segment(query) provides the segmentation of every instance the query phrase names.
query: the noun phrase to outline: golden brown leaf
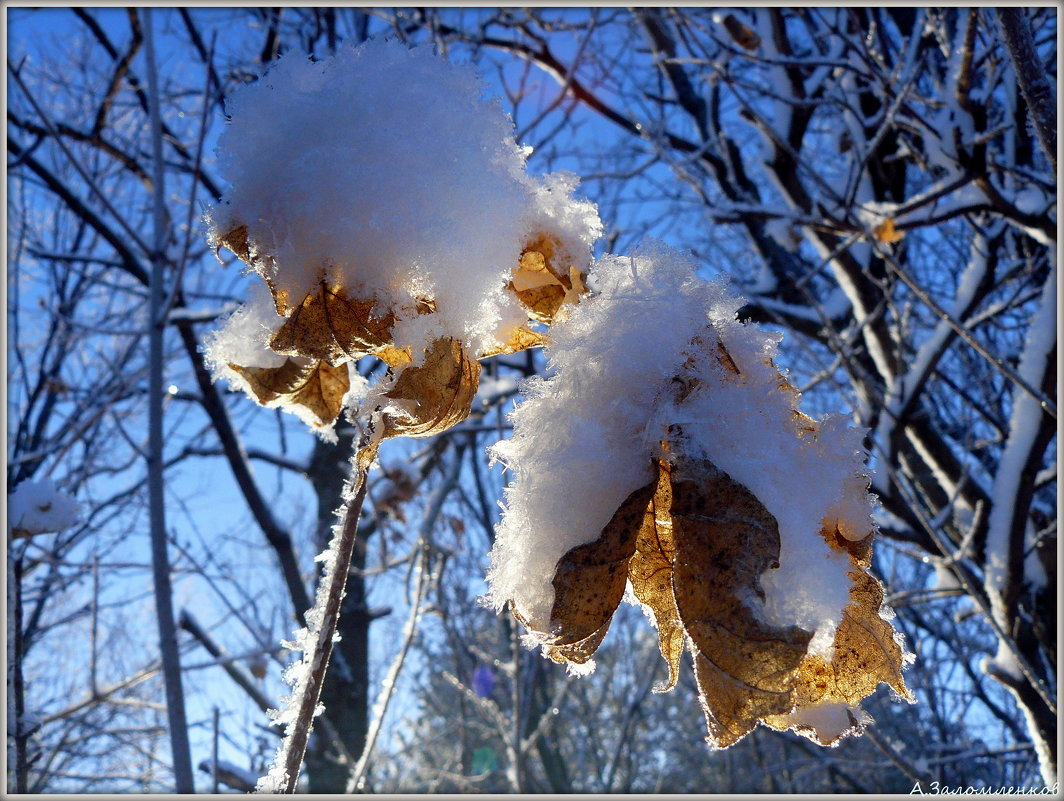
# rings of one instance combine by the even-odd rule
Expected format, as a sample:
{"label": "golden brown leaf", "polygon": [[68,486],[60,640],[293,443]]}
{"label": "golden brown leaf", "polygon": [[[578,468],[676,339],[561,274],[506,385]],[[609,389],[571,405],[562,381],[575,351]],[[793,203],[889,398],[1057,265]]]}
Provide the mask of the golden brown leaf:
{"label": "golden brown leaf", "polygon": [[866,571],[857,569],[851,573],[855,582],[850,591],[850,603],[846,608],[835,639],[835,653],[832,663],[835,673],[835,687],[840,699],[852,704],[872,693],[880,683],[885,683],[910,702],[914,699],[903,679],[904,655],[889,621],[880,616],[885,594],[881,583]]}
{"label": "golden brown leaf", "polygon": [[515,605],[511,603],[510,608],[513,615],[528,631],[533,633],[541,643],[543,654],[556,663],[581,665],[585,664],[590,660],[605,636],[612,618],[612,610],[603,625],[586,637],[571,643],[560,645],[550,644],[549,635],[539,632],[535,626],[519,612]]}
{"label": "golden brown leaf", "polygon": [[883,222],[873,228],[873,235],[879,242],[891,244],[900,241],[905,235],[903,231],[896,231],[893,218],[886,218]]}
{"label": "golden brown leaf", "polygon": [[411,362],[412,358],[409,348],[399,348],[392,345],[387,345],[376,350],[374,355],[391,367],[400,367]]}
{"label": "golden brown leaf", "polygon": [[531,318],[549,325],[553,320],[554,316],[563,304],[565,297],[565,290],[560,284],[544,284],[538,286],[530,287],[516,291],[523,304],[527,309]]}
{"label": "golden brown leaf", "polygon": [[870,568],[873,538],[870,533],[857,539],[857,533],[851,529],[851,525],[847,521],[843,521],[836,518],[825,518],[822,522],[821,535],[832,549],[846,552],[851,557],[851,563],[854,568]]}
{"label": "golden brown leaf", "polygon": [[326,362],[307,363],[288,358],[281,366],[274,368],[244,367],[230,363],[229,367],[247,381],[257,401],[264,405],[300,406],[310,410],[319,426],[331,425],[337,418],[342,406],[342,399],[350,388],[347,366],[334,367]]}
{"label": "golden brown leaf", "polygon": [[388,398],[407,402],[405,411],[385,414],[383,437],[403,436],[420,437],[430,436],[446,430],[468,417],[477,388],[481,369],[479,363],[468,355],[458,341],[450,338],[442,338],[435,341],[426,353],[424,362],[419,366],[407,365],[400,368],[390,389],[383,393]]}
{"label": "golden brown leaf", "polygon": [[223,246],[228,249],[241,260],[250,266],[253,263],[250,255],[250,245],[248,241],[248,230],[246,225],[239,225],[223,235],[219,237],[216,243],[216,256]]}
{"label": "golden brown leaf", "polygon": [[832,745],[843,737],[860,730],[861,724],[851,714],[849,726],[826,729],[806,722],[801,712],[815,706],[837,705],[853,709],[864,698],[874,693],[880,683],[885,683],[902,697],[911,702],[915,700],[905,683],[902,674],[906,659],[890,622],[881,616],[884,594],[881,583],[864,569],[870,564],[872,535],[856,541],[847,539],[835,528],[825,526],[821,532],[832,548],[849,553],[853,570],[849,574],[854,582],[849,593],[849,599],[836,632],[829,663],[824,656],[809,654],[800,666],[794,694],[795,708],[793,713],[766,718],[766,724],[779,730],[793,728],[822,745]]}
{"label": "golden brown leaf", "polygon": [[727,371],[733,375],[738,376],[741,372],[735,362],[730,353],[721,341],[717,341],[717,353],[719,362],[724,366]]}
{"label": "golden brown leaf", "polygon": [[752,493],[706,460],[685,460],[684,469],[673,476],[671,513],[676,550],[673,583],[677,609],[695,652],[695,670],[708,727],[710,745],[725,749],[751,731],[764,716],[789,712],[796,671],[805,654],[812,634],[797,627],[776,627],[762,622],[744,600],[752,593],[763,598],[760,577],[765,570],[779,566],[779,536],[777,522]]}
{"label": "golden brown leaf", "polygon": [[631,493],[620,506],[596,540],[569,550],[558,562],[552,583],[555,593],[549,623],[545,626],[538,626],[528,619],[511,602],[511,610],[517,620],[529,630],[542,645],[544,655],[558,663],[582,665],[589,661],[607,633],[613,615],[623,596],[627,579],[629,559],[635,551],[637,537],[656,485],[656,481]]}
{"label": "golden brown leaf", "polygon": [[610,618],[598,629],[583,639],[576,642],[563,645],[544,644],[543,649],[544,654],[553,661],[557,663],[582,665],[590,661],[595,652],[603,640],[608,630],[612,617],[612,612]]}
{"label": "golden brown leaf", "polygon": [[572,264],[562,266],[563,257],[559,240],[551,235],[539,233],[523,250],[509,286],[528,311],[531,318],[549,325],[561,307],[566,304],[578,302],[580,295],[586,291],[583,273]]}
{"label": "golden brown leaf", "polygon": [[664,692],[672,689],[676,684],[686,636],[676,605],[673,589],[673,563],[675,551],[670,510],[672,503],[671,467],[666,461],[657,460],[658,479],[653,496],[645,511],[642,525],[637,536],[635,552],[629,562],[628,575],[636,598],[652,612],[659,635],[659,648],[669,668],[668,680],[654,688],[654,692]]}
{"label": "golden brown leaf", "polygon": [[369,435],[363,436],[357,448],[354,460],[354,465],[357,469],[356,482],[352,488],[352,492],[357,492],[365,481],[371,466],[376,457],[382,437]]}
{"label": "golden brown leaf", "polygon": [[514,609],[515,616],[538,636],[546,655],[555,661],[580,664],[588,660],[601,641],[623,593],[627,575],[637,599],[651,611],[659,633],[659,645],[670,675],[659,691],[671,689],[677,681],[680,659],[688,637],[712,745],[724,748],[744,737],[764,716],[787,713],[792,707],[792,687],[812,634],[796,627],[777,628],[761,622],[743,600],[752,594],[762,595],[759,576],[779,563],[779,537],[776,522],[754,495],[707,461],[683,459],[677,469],[664,460],[657,461],[658,480],[629,495],[597,540],[569,551],[558,564],[554,579],[555,597],[549,632],[538,631]]}
{"label": "golden brown leaf", "polygon": [[374,316],[375,301],[349,298],[340,287],[329,287],[323,280],[316,291],[309,294],[292,311],[281,327],[274,333],[269,343],[270,348],[280,354],[300,356],[336,365],[374,352],[391,344],[391,330],[396,318],[389,310],[381,316]]}
{"label": "golden brown leaf", "polygon": [[276,282],[270,278],[264,276],[264,279],[271,293],[277,315],[282,318],[286,317],[293,308],[290,303],[291,298],[288,291],[277,286]]}
{"label": "golden brown leaf", "polygon": [[[777,729],[792,728],[824,745],[865,724],[857,703],[884,682],[909,699],[901,674],[905,659],[889,622],[880,616],[883,588],[868,572],[872,541],[840,512],[824,519],[821,533],[830,547],[847,552],[853,566],[849,605],[842,612],[832,653],[828,657],[807,654],[813,633],[796,626],[778,626],[762,621],[755,610],[757,598],[763,599],[762,575],[779,566],[780,540],[777,522],[756,496],[709,461],[683,456],[686,441],[680,425],[666,427],[666,457],[655,462],[658,480],[629,496],[597,540],[568,552],[557,565],[554,578],[555,600],[547,633],[529,623],[514,609],[515,616],[529,628],[552,660],[573,664],[587,663],[605,635],[624,588],[620,567],[624,565],[636,599],[649,611],[659,632],[659,647],[670,672],[660,691],[676,685],[683,648],[690,648],[711,746],[726,749],[763,722]],[[724,380],[745,380],[737,362],[714,334],[693,340],[689,367],[706,356],[720,363]],[[798,411],[799,392],[779,373],[776,387],[790,400],[795,436],[815,443],[821,424]],[[671,387],[679,402],[700,388],[700,380],[683,370]],[[845,492],[866,493],[868,483],[855,476]]]}
{"label": "golden brown leaf", "polygon": [[569,550],[557,564],[552,584],[555,592],[547,642],[552,645],[571,645],[586,640],[608,624],[623,596],[627,579],[628,560],[635,551],[637,538],[649,502],[655,491],[655,481],[629,494],[596,540]]}
{"label": "golden brown leaf", "polygon": [[527,327],[522,326],[514,329],[509,333],[507,341],[499,346],[480,352],[477,357],[481,359],[497,355],[505,355],[515,353],[533,347],[540,347],[546,344],[546,336]]}

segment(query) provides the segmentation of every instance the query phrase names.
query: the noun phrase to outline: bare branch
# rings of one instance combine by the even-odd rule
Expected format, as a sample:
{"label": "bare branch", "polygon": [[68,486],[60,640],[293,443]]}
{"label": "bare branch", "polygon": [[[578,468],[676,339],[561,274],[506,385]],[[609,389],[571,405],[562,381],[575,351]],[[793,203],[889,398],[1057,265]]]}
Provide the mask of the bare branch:
{"label": "bare branch", "polygon": [[994,9],[1003,40],[1009,52],[1023,96],[1031,112],[1031,119],[1039,140],[1054,172],[1057,168],[1057,156],[1056,137],[1057,126],[1055,94],[1035,46],[1027,11],[1021,8],[1007,6]]}

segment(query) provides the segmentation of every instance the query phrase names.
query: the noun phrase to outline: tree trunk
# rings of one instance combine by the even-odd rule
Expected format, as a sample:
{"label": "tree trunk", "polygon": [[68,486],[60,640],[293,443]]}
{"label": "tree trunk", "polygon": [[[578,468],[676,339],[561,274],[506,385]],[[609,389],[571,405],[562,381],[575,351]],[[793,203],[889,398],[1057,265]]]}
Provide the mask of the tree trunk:
{"label": "tree trunk", "polygon": [[154,168],[154,228],[149,307],[149,378],[148,382],[149,438],[147,459],[152,559],[155,601],[164,678],[176,793],[193,793],[194,788],[176,631],[172,605],[172,593],[165,521],[163,439],[163,385],[164,349],[163,288],[165,260],[164,250],[167,236],[165,196],[163,182],[162,137],[150,10],[145,9],[143,23],[147,54],[149,92],[152,129],[152,157]]}

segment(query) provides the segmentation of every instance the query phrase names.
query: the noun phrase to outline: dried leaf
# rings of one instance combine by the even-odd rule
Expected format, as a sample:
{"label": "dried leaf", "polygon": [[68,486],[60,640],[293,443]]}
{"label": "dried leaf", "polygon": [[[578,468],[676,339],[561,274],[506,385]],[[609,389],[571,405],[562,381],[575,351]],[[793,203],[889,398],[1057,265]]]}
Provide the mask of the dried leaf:
{"label": "dried leaf", "polygon": [[722,21],[724,26],[735,42],[745,49],[750,50],[756,50],[761,41],[760,37],[750,28],[738,20],[734,15],[728,14]]}
{"label": "dried leaf", "polygon": [[[573,643],[562,645],[553,645],[545,644],[543,648],[544,654],[554,662],[565,664],[583,665],[589,662],[606,635],[611,621],[607,620],[601,627],[583,639]],[[612,611],[609,618],[612,619]]]}
{"label": "dried leaf", "polygon": [[553,320],[554,316],[563,304],[565,297],[565,289],[559,284],[543,284],[543,285],[516,290],[519,298],[528,311],[531,318],[549,325]]}
{"label": "dried leaf", "polygon": [[263,405],[304,407],[313,414],[318,426],[329,426],[336,420],[342,407],[342,399],[350,388],[347,366],[334,367],[326,362],[309,363],[288,358],[281,366],[274,368],[244,367],[230,363],[229,367],[247,381],[257,401]]}
{"label": "dried leaf", "polygon": [[718,359],[722,366],[732,375],[739,376],[741,372],[730,353],[721,341],[717,341],[717,353]]}
{"label": "dried leaf", "polygon": [[670,510],[672,503],[671,467],[666,461],[657,460],[658,479],[653,496],[645,511],[642,525],[637,536],[635,552],[629,563],[628,574],[636,598],[652,612],[659,635],[659,648],[669,668],[668,680],[654,688],[654,692],[664,692],[673,689],[678,679],[678,672],[686,638],[673,593],[673,565],[675,551]]}
{"label": "dried leaf", "polygon": [[384,415],[383,437],[403,436],[420,437],[430,436],[446,430],[468,417],[477,388],[481,369],[479,363],[468,355],[458,341],[450,338],[442,338],[435,341],[426,354],[424,362],[421,366],[405,365],[396,373],[391,388],[383,393],[385,397],[407,402],[405,411]]}
{"label": "dried leaf", "polygon": [[[869,573],[872,540],[839,513],[823,520],[821,533],[831,548],[845,551],[850,557],[854,582],[836,634],[833,656],[809,656],[812,633],[797,626],[778,626],[762,621],[755,608],[765,596],[760,582],[766,571],[779,567],[780,539],[777,521],[753,493],[708,461],[684,456],[685,439],[681,425],[666,426],[665,459],[655,461],[657,480],[629,496],[597,540],[567,552],[555,567],[555,600],[548,627],[530,622],[513,610],[552,660],[573,664],[587,663],[604,637],[624,589],[623,574],[627,575],[636,598],[649,612],[659,633],[659,647],[670,673],[657,692],[675,687],[684,646],[691,649],[699,695],[707,721],[709,743],[715,748],[728,748],[763,722],[777,729],[792,728],[824,745],[864,726],[869,717],[855,705],[884,682],[909,699],[901,674],[906,658],[889,622],[879,615],[884,591]],[[734,358],[714,334],[693,340],[690,361],[708,356],[720,363],[724,380],[746,380]],[[791,400],[795,436],[815,442],[821,425],[798,411],[799,392],[779,373],[776,388]],[[682,371],[671,388],[681,401],[700,387],[699,380]],[[866,492],[868,483],[856,476],[845,492]]]}
{"label": "dried leaf", "polygon": [[543,643],[545,654],[557,662],[586,663],[600,643],[623,593],[626,575],[638,600],[650,609],[659,632],[659,647],[669,668],[669,678],[657,691],[671,689],[676,683],[684,643],[692,648],[696,676],[713,746],[725,748],[745,736],[764,716],[789,712],[797,668],[804,657],[811,634],[796,627],[778,628],[762,623],[744,600],[752,594],[761,595],[760,575],[779,563],[779,537],[776,522],[754,495],[706,460],[684,460],[678,469],[659,459],[657,480],[629,495],[597,540],[569,551],[559,562],[554,576],[555,599],[548,633],[532,625],[515,609],[515,615]]}
{"label": "dried leaf", "polygon": [[400,367],[412,361],[412,356],[408,348],[399,348],[392,345],[387,345],[376,350],[374,355],[391,367]]}
{"label": "dried leaf", "polygon": [[856,532],[850,529],[850,525],[845,521],[834,518],[826,518],[822,523],[821,535],[832,549],[844,551],[850,556],[852,566],[856,569],[865,569],[871,566],[871,558],[873,538],[870,532],[865,536],[858,538]]}
{"label": "dried leaf", "polygon": [[597,539],[568,551],[557,564],[553,581],[555,594],[549,625],[549,638],[544,641],[552,645],[570,645],[586,640],[608,624],[623,596],[627,580],[628,561],[635,551],[637,537],[657,482],[652,482],[630,494],[620,506]]}
{"label": "dried leaf", "polygon": [[549,635],[539,632],[535,626],[519,612],[512,602],[510,606],[513,615],[532,635],[536,641],[540,643],[544,656],[557,663],[566,664],[584,665],[590,660],[604,638],[613,614],[612,610],[604,623],[596,630],[586,637],[571,643],[558,645],[549,642]]}
{"label": "dried leaf", "polygon": [[398,467],[383,470],[383,477],[388,480],[382,489],[375,490],[373,497],[374,510],[378,515],[389,516],[400,522],[407,522],[403,506],[416,496],[417,487],[411,475],[404,470]]}
{"label": "dried leaf", "polygon": [[573,265],[562,266],[563,257],[559,240],[551,235],[540,233],[523,250],[509,286],[529,312],[531,318],[549,325],[563,304],[578,303],[580,295],[586,291],[583,273]]}
{"label": "dried leaf", "polygon": [[252,263],[250,252],[250,245],[248,241],[248,230],[246,225],[239,225],[217,239],[215,252],[217,257],[221,248],[224,247],[228,249],[241,260],[250,266]]}
{"label": "dried leaf", "polygon": [[351,489],[352,493],[357,492],[365,481],[371,466],[376,457],[382,437],[367,431],[360,440],[354,459],[354,465],[357,470],[357,482]]}
{"label": "dried leaf", "polygon": [[629,559],[635,551],[637,537],[657,482],[653,482],[629,494],[597,539],[568,551],[557,564],[553,581],[555,596],[547,626],[528,620],[511,602],[512,613],[542,646],[544,655],[558,663],[582,665],[588,662],[604,638],[614,613],[624,594]]}
{"label": "dried leaf", "polygon": [[779,533],[775,519],[751,492],[706,460],[685,460],[684,469],[673,477],[671,513],[676,550],[673,584],[677,609],[694,651],[696,677],[709,731],[709,743],[718,749],[730,746],[750,732],[764,716],[789,712],[796,670],[805,655],[812,634],[797,627],[779,628],[762,622],[746,602],[752,594],[763,597],[759,578],[765,570],[779,566]]}
{"label": "dried leaf", "polygon": [[823,726],[807,721],[802,712],[812,707],[825,708],[832,705],[852,709],[864,698],[874,693],[880,683],[885,683],[909,702],[916,701],[905,684],[902,672],[906,659],[891,623],[880,615],[885,595],[881,583],[865,569],[870,562],[872,536],[856,541],[848,540],[836,530],[826,527],[821,531],[833,549],[849,552],[853,568],[849,574],[854,581],[849,594],[850,599],[837,628],[829,663],[822,655],[808,655],[800,666],[794,694],[795,710],[789,714],[770,717],[765,720],[766,724],[779,730],[793,728],[822,745],[832,745],[843,737],[860,731],[863,723],[851,714],[848,726]]}
{"label": "dried leaf", "polygon": [[546,336],[527,327],[522,326],[514,329],[509,333],[506,343],[479,353],[478,358],[482,359],[497,355],[505,355],[514,353],[534,347],[540,347],[546,344]]}
{"label": "dried leaf", "polygon": [[895,243],[901,240],[905,235],[903,231],[896,231],[893,218],[886,218],[883,222],[873,228],[872,232],[874,236],[879,242],[886,243]]}
{"label": "dried leaf", "polygon": [[391,330],[395,320],[394,315],[389,311],[380,316],[374,316],[375,301],[348,298],[341,287],[330,287],[322,280],[318,290],[307,295],[291,313],[280,328],[274,333],[269,343],[270,348],[280,354],[299,356],[330,363],[335,366],[374,352],[391,344]]}

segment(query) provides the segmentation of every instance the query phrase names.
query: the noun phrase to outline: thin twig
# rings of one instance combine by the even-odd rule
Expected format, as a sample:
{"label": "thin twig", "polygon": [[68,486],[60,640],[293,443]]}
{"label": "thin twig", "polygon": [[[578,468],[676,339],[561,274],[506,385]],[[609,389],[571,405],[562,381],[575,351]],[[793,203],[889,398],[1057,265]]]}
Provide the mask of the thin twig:
{"label": "thin twig", "polygon": [[304,654],[304,660],[310,659],[310,669],[302,696],[295,700],[298,705],[296,718],[289,727],[282,748],[285,774],[283,792],[290,794],[294,793],[312,728],[337,629],[341,604],[358,533],[358,523],[367,492],[366,467],[359,465],[356,479],[358,488],[346,505],[343,522],[334,549],[334,563],[331,571],[321,580],[326,583],[319,590],[319,599],[315,606],[321,610],[322,614],[312,652]]}
{"label": "thin twig", "polygon": [[146,254],[150,254],[151,250],[126,219],[116,211],[106,194],[100,188],[70,151],[44,111],[21,78],[20,69],[8,61],[9,72],[22,91],[61,150],[92,191],[97,195],[103,205],[112,215],[128,237],[133,242]]}
{"label": "thin twig", "polygon": [[404,630],[404,641],[385,679],[375,709],[375,716],[367,733],[364,749],[349,778],[345,792],[351,793],[362,790],[365,783],[367,768],[400,672],[417,629],[417,624],[422,612],[422,601],[428,585],[427,576],[430,556],[429,535],[442,510],[443,504],[453,488],[457,485],[462,463],[462,454],[460,450],[454,459],[451,470],[441,485],[437,488],[421,523],[418,541],[420,550],[415,566],[417,575],[414,596],[411,600],[411,611]]}
{"label": "thin twig", "polygon": [[919,769],[908,760],[895,748],[875,732],[873,727],[869,727],[864,730],[864,734],[879,750],[883,752],[894,765],[910,779],[916,783],[922,792],[929,792],[931,788],[931,780],[921,773]]}
{"label": "thin twig", "polygon": [[388,707],[396,686],[398,678],[417,629],[417,624],[423,610],[422,600],[427,582],[428,564],[430,552],[427,543],[422,543],[417,562],[417,580],[414,597],[411,603],[410,615],[404,628],[404,641],[383,682],[380,696],[377,702],[375,716],[367,734],[365,747],[349,778],[345,792],[353,793],[364,788],[368,765]]}
{"label": "thin twig", "polygon": [[[204,88],[204,102],[201,112],[200,125],[195,156],[186,221],[184,243],[170,292],[164,303],[160,313],[162,318],[166,318],[173,309],[176,302],[181,295],[181,283],[189,258],[193,229],[193,217],[202,162],[203,147],[205,142],[209,107],[209,79],[212,71],[209,64],[207,84]],[[216,35],[212,39],[208,59],[213,59]]]}
{"label": "thin twig", "polygon": [[[242,665],[229,661],[222,661],[218,663],[235,683],[264,711],[268,710],[273,704],[270,700],[255,684],[251,677],[245,670]],[[179,622],[180,627],[192,635],[214,658],[221,658],[226,656],[224,651],[186,610],[182,610],[180,615]]]}
{"label": "thin twig", "polygon": [[70,718],[92,705],[109,701],[113,695],[120,691],[134,686],[157,675],[160,669],[160,662],[155,662],[131,676],[101,690],[93,692],[80,701],[58,712],[42,717],[41,725],[46,726],[56,721]]}
{"label": "thin twig", "polygon": [[[1044,680],[1040,678],[1012,635],[1006,631],[993,613],[990,600],[977,589],[979,585],[974,573],[965,560],[953,559],[954,574],[962,588],[978,607],[1000,642],[1007,647],[1018,664],[1022,674],[1052,714],[1056,716],[1056,704]],[[916,518],[944,557],[951,558],[956,550],[927,518],[919,507],[915,491],[908,487],[909,479],[902,474],[892,470],[887,466],[892,480]]]}

